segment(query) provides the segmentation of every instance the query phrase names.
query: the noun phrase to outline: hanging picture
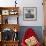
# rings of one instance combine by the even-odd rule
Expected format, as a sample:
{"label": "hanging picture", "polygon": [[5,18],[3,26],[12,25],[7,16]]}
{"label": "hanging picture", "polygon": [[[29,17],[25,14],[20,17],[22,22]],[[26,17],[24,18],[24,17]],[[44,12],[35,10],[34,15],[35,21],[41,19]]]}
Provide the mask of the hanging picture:
{"label": "hanging picture", "polygon": [[23,10],[23,16],[24,20],[29,20],[33,21],[37,19],[37,8],[35,7],[24,7]]}
{"label": "hanging picture", "polygon": [[2,15],[9,15],[9,10],[2,10]]}

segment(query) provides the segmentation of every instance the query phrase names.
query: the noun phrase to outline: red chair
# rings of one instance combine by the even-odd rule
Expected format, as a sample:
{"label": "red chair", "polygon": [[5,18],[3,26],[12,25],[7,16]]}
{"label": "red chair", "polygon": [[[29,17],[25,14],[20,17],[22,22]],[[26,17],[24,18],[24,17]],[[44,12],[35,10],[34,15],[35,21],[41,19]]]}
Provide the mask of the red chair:
{"label": "red chair", "polygon": [[[33,30],[32,28],[28,28],[25,33],[23,38],[22,39],[21,46],[27,46],[25,42],[26,38],[27,40],[28,38],[34,36],[37,40],[37,35],[36,34]],[[38,41],[36,45],[34,46],[41,46],[41,45],[38,40],[36,41]]]}

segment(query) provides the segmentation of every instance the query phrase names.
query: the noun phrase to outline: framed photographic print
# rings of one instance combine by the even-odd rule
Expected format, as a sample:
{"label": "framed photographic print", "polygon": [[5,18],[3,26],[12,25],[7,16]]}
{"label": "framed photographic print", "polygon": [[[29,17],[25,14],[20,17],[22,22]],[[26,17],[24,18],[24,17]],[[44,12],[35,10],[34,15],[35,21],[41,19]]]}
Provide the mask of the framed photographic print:
{"label": "framed photographic print", "polygon": [[2,15],[9,15],[9,10],[2,10]]}
{"label": "framed photographic print", "polygon": [[25,20],[29,20],[33,21],[37,20],[37,8],[35,7],[24,7],[23,10],[23,19]]}
{"label": "framed photographic print", "polygon": [[12,15],[16,15],[17,14],[17,10],[16,12],[13,8],[13,10],[10,10],[9,14]]}
{"label": "framed photographic print", "polygon": [[17,24],[18,23],[17,20],[17,16],[11,15],[13,16],[3,16],[2,21],[3,24]]}

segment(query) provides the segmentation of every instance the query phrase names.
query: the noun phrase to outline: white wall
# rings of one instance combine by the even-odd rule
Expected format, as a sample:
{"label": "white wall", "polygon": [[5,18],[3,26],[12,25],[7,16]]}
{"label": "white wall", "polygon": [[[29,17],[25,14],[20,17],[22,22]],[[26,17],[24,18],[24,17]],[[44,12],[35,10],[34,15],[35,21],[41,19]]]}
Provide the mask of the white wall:
{"label": "white wall", "polygon": [[[21,14],[20,18],[21,22],[20,20],[20,25],[25,26],[43,26],[43,19],[44,15],[43,17],[43,11],[42,0],[34,0],[36,1],[32,0],[26,0],[22,2],[21,5],[22,6],[23,6],[21,9]],[[36,7],[37,9],[37,21],[24,21],[23,18],[23,9],[22,8],[24,7]]]}
{"label": "white wall", "polygon": [[[43,26],[44,23],[43,22],[44,19],[43,12],[42,0],[17,0],[17,2],[18,4],[16,5],[20,7],[20,11],[19,9],[20,13],[19,22],[20,26]],[[35,21],[24,21],[23,18],[23,7],[36,7],[37,9],[37,20]],[[14,1],[16,0],[8,0],[10,1],[6,0],[0,0],[0,6],[2,7],[6,6],[4,7],[15,6],[15,5]]]}

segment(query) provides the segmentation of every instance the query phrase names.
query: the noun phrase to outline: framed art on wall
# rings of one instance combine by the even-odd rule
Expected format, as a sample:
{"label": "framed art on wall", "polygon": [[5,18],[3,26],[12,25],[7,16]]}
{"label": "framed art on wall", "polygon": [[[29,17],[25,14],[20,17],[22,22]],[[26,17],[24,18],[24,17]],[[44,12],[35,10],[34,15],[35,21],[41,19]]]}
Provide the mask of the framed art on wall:
{"label": "framed art on wall", "polygon": [[17,24],[17,20],[18,22],[17,17],[18,16],[11,15],[13,16],[3,16],[2,21],[3,24]]}
{"label": "framed art on wall", "polygon": [[37,20],[37,8],[35,7],[24,7],[23,10],[23,18],[24,20],[28,20],[29,22],[29,20],[33,21]]}
{"label": "framed art on wall", "polygon": [[2,10],[2,15],[9,15],[9,10]]}

